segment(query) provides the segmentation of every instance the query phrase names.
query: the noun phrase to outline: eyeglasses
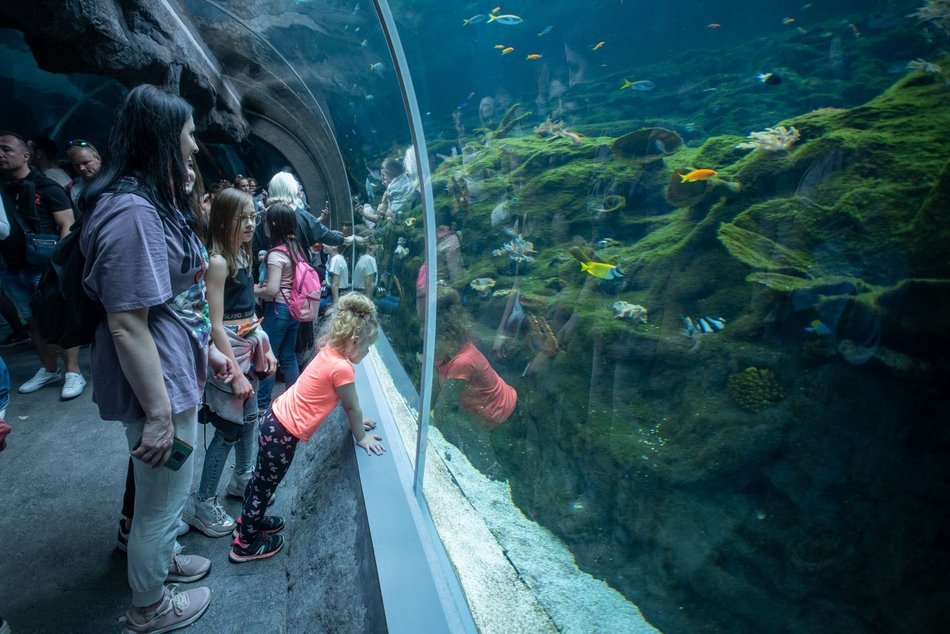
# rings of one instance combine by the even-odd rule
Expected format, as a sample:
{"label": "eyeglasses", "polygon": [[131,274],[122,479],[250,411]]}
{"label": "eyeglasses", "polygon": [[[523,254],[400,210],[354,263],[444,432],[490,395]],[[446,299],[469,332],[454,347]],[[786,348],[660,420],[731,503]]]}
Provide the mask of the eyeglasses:
{"label": "eyeglasses", "polygon": [[80,139],[75,139],[67,142],[67,149],[73,147],[89,148],[94,151],[96,151],[95,147],[91,143],[86,140]]}
{"label": "eyeglasses", "polygon": [[243,221],[252,221],[255,225],[262,219],[263,214],[259,212],[256,212],[252,214],[241,214],[240,219]]}

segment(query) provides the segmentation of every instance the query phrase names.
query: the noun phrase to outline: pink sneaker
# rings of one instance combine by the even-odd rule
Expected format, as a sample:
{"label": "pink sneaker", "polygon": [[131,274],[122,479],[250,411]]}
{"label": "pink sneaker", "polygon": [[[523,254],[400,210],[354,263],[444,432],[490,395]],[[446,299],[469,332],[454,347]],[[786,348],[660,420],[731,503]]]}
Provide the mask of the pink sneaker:
{"label": "pink sneaker", "polygon": [[211,597],[211,590],[205,586],[178,593],[176,585],[168,585],[165,590],[163,598],[157,607],[152,609],[147,609],[131,607],[126,613],[123,633],[156,634],[167,632],[185,627],[195,622],[202,616],[209,606]]}

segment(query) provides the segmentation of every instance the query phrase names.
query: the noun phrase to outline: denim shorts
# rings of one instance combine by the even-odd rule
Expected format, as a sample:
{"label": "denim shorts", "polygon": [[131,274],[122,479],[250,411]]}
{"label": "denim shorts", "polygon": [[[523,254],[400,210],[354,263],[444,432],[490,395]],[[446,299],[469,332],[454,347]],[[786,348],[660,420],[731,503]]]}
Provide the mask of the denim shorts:
{"label": "denim shorts", "polygon": [[29,323],[32,319],[32,313],[30,305],[30,301],[35,293],[44,268],[32,267],[27,267],[22,269],[13,270],[7,269],[0,270],[0,284],[4,293],[12,300],[16,307],[23,323]]}

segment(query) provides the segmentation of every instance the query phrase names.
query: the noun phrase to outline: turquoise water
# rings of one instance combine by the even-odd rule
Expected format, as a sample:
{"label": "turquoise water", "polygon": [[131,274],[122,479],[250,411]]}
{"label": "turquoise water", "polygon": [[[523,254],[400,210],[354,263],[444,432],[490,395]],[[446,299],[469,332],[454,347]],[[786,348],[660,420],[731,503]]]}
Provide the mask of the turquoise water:
{"label": "turquoise water", "polygon": [[[943,1],[662,3],[615,1],[503,3],[489,22],[495,4],[392,2],[416,91],[431,165],[436,225],[442,226],[437,277],[459,295],[466,330],[492,370],[517,393],[517,406],[495,427],[438,390],[434,426],[487,478],[507,483],[521,514],[558,537],[583,572],[617,592],[663,632],[940,632],[945,618],[950,525],[948,521],[946,308],[950,307],[948,112],[948,14]],[[350,196],[379,200],[372,173],[386,156],[401,156],[411,143],[399,83],[371,2],[276,2],[242,5],[189,0],[186,13],[257,121],[276,120],[300,140],[328,131],[340,149],[313,162],[342,163]],[[420,382],[421,329],[415,287],[424,252],[422,208],[417,201],[374,232],[387,307],[384,327],[409,376]],[[201,168],[209,181],[247,168],[259,178],[298,158],[254,136],[242,147],[207,138]],[[351,208],[335,205],[334,223],[353,217]],[[554,624],[570,632],[576,621],[562,615]],[[440,310],[441,332],[457,314]],[[39,117],[43,126],[58,121],[53,109]],[[458,460],[457,450],[439,449],[442,460]]]}

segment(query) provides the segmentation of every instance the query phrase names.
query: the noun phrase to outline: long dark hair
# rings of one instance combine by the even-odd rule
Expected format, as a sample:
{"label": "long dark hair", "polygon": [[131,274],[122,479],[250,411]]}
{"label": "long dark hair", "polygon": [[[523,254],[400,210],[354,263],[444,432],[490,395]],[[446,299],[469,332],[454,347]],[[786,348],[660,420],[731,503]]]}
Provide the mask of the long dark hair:
{"label": "long dark hair", "polygon": [[135,178],[142,187],[146,189],[159,208],[158,213],[165,215],[174,207],[181,211],[190,225],[195,226],[196,219],[185,194],[186,160],[182,157],[180,139],[182,128],[192,115],[192,108],[185,100],[153,85],[144,84],[130,90],[115,115],[109,141],[110,159],[100,175],[86,188],[83,198],[83,207],[89,210],[100,194],[112,188],[120,179],[130,176]]}
{"label": "long dark hair", "polygon": [[298,228],[297,213],[289,204],[279,202],[270,205],[267,209],[265,221],[269,230],[271,247],[285,245],[290,253],[290,257],[292,268],[292,279],[295,275],[296,263],[301,260],[308,260],[296,236]]}

